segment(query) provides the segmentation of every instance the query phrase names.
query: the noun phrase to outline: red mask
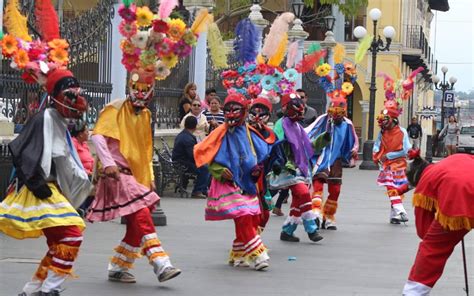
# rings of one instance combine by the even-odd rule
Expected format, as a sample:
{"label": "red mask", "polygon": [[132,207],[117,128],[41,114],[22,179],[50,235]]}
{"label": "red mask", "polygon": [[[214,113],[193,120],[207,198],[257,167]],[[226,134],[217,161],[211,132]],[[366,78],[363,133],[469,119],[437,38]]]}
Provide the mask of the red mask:
{"label": "red mask", "polygon": [[86,112],[88,103],[86,99],[81,95],[81,87],[71,87],[61,91],[52,99],[54,102],[54,106],[63,117],[77,119],[82,118],[84,112]]}
{"label": "red mask", "polygon": [[388,115],[383,112],[377,116],[377,121],[380,128],[384,130],[389,129],[391,128],[393,121],[393,119]]}
{"label": "red mask", "polygon": [[145,108],[153,98],[154,84],[148,84],[137,82],[132,82],[130,83],[129,92],[129,97],[131,102],[134,107],[141,108]]}
{"label": "red mask", "polygon": [[286,110],[286,116],[292,120],[293,122],[297,122],[303,120],[304,118],[304,110],[305,106],[303,102],[300,98],[295,96],[288,102]]}
{"label": "red mask", "polygon": [[231,127],[239,126],[243,124],[245,120],[246,114],[246,112],[244,106],[240,104],[233,102],[229,102],[231,103],[226,104],[223,109],[225,118],[228,125]]}
{"label": "red mask", "polygon": [[262,129],[267,123],[270,117],[270,113],[268,108],[260,104],[257,104],[252,106],[249,112],[249,124],[258,129]]}

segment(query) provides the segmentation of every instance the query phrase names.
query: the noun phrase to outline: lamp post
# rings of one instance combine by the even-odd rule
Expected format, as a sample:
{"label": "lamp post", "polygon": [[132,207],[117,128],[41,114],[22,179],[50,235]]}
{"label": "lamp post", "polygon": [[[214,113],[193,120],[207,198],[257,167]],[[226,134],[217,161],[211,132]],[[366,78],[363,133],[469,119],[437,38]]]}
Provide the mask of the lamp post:
{"label": "lamp post", "polygon": [[445,96],[446,91],[453,90],[454,85],[457,81],[457,78],[453,77],[449,77],[449,81],[450,82],[446,81],[446,74],[448,71],[448,67],[444,66],[440,69],[443,73],[443,79],[440,83],[440,79],[437,75],[433,76],[432,80],[434,85],[437,90],[442,90],[441,111],[441,131],[444,127],[445,121],[444,102]]}
{"label": "lamp post", "polygon": [[[325,39],[321,42],[321,46],[326,49],[327,49],[327,61],[331,66],[331,68],[334,68],[334,64],[333,55],[332,49],[336,46],[337,43],[334,37],[334,35],[333,31],[335,22],[335,17],[331,15],[330,15],[323,17],[324,26],[326,30],[325,37]],[[330,100],[326,94],[326,106],[325,111],[327,111],[329,107],[330,104]]]}
{"label": "lamp post", "polygon": [[[372,154],[374,142],[374,121],[375,115],[376,85],[376,61],[377,53],[383,51],[389,51],[390,45],[395,34],[395,29],[391,26],[386,26],[383,30],[383,34],[386,39],[385,45],[381,37],[376,35],[377,31],[377,23],[381,16],[381,11],[377,8],[370,9],[369,15],[373,22],[374,39],[373,39],[369,49],[372,55],[372,62],[371,81],[370,85],[369,116],[368,133],[367,140],[363,146],[363,160],[359,168],[367,170],[375,170],[379,168],[372,162]],[[367,34],[367,30],[361,26],[357,26],[353,33],[356,38],[361,39]]]}

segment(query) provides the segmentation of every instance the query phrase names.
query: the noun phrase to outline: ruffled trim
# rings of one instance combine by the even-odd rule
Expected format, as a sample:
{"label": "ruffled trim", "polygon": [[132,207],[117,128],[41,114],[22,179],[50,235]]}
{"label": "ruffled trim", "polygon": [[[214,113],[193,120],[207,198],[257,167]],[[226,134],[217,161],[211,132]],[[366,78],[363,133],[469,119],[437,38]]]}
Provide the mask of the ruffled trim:
{"label": "ruffled trim", "polygon": [[134,266],[133,263],[125,261],[119,258],[114,256],[110,260],[111,263],[116,265],[122,268],[131,269],[133,269]]}
{"label": "ruffled trim", "polygon": [[66,245],[64,244],[57,244],[52,247],[53,253],[54,251],[54,256],[59,258],[63,260],[73,261],[77,258],[79,250],[79,247]]}
{"label": "ruffled trim", "polygon": [[338,202],[333,200],[327,199],[323,207],[323,212],[324,218],[327,218],[333,220],[336,218],[334,217],[338,207]]}
{"label": "ruffled trim", "polygon": [[114,249],[116,252],[121,254],[127,257],[127,258],[131,258],[136,259],[136,258],[140,258],[143,256],[138,252],[134,252],[127,249],[124,246],[120,245]]}
{"label": "ruffled trim", "polygon": [[436,211],[435,218],[444,228],[453,231],[464,229],[468,230],[468,231],[474,228],[474,218],[464,217],[454,217],[446,215],[439,210],[438,202],[436,198],[427,196],[420,193],[415,193],[413,199],[413,206],[422,208],[428,211]]}
{"label": "ruffled trim", "polygon": [[253,261],[261,255],[267,253],[267,249],[265,245],[262,242],[259,246],[250,253],[247,256],[247,258]]}
{"label": "ruffled trim", "polygon": [[34,276],[34,278],[39,279],[37,280],[43,281],[46,279],[48,271],[48,268],[51,266],[52,262],[52,258],[49,256],[45,256],[42,260]]}

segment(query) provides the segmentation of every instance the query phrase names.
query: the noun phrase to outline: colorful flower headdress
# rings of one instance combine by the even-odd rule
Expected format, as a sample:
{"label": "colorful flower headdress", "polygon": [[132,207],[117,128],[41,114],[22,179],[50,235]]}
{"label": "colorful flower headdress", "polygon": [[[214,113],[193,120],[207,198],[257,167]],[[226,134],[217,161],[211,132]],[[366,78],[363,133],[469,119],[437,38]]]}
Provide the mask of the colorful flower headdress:
{"label": "colorful flower headdress", "polygon": [[[289,24],[293,21],[294,15],[290,13],[284,13],[275,19],[264,42],[261,54],[258,54],[258,36],[256,27],[248,18],[240,21],[236,28],[235,34],[234,49],[239,60],[243,65],[236,69],[232,69],[222,72],[223,84],[229,93],[239,93],[245,96],[249,99],[254,99],[258,97],[263,97],[268,99],[273,103],[278,103],[280,94],[281,95],[293,92],[295,85],[298,73],[293,67],[298,47],[296,42],[292,43],[288,48],[288,34]],[[286,55],[287,57],[286,69],[281,66]]]}
{"label": "colorful flower headdress", "polygon": [[422,67],[420,67],[415,70],[404,80],[402,76],[399,68],[395,68],[397,75],[396,80],[387,74],[383,73],[380,73],[377,75],[384,78],[385,102],[385,106],[395,106],[398,110],[398,115],[402,114],[402,104],[404,100],[408,100],[413,93],[414,83],[414,79],[418,73],[419,73],[425,69]]}
{"label": "colorful flower headdress", "polygon": [[35,1],[35,9],[36,25],[38,30],[41,35],[41,39],[33,40],[28,33],[27,22],[27,18],[21,14],[18,8],[18,0],[11,0],[6,4],[4,19],[4,25],[7,30],[8,34],[0,36],[0,43],[3,56],[12,59],[10,66],[15,69],[23,71],[22,78],[28,83],[33,83],[37,82],[44,86],[46,82],[46,75],[52,70],[58,68],[66,68],[69,61],[68,51],[69,43],[65,40],[60,38],[58,18],[55,10],[52,4],[51,0],[39,0]]}
{"label": "colorful flower headdress", "polygon": [[207,29],[208,24],[213,21],[213,17],[206,9],[202,9],[197,15],[193,24],[190,28],[180,19],[170,17],[172,10],[179,4],[177,0],[161,0],[157,15],[155,14],[146,6],[138,7],[130,0],[124,0],[118,11],[122,19],[119,28],[120,33],[125,39],[121,41],[122,57],[122,63],[129,72],[134,73],[140,73],[140,76],[146,76],[145,80],[151,83],[154,79],[161,80],[165,79],[170,73],[170,69],[176,66],[179,58],[187,57],[192,52],[192,46],[196,45],[198,36],[202,32]]}

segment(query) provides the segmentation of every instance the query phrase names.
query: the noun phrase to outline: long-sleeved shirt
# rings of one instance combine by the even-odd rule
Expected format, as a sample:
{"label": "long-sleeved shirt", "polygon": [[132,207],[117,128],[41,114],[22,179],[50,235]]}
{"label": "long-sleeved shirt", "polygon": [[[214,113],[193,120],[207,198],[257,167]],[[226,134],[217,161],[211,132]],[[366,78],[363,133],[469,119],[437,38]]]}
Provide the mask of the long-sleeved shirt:
{"label": "long-sleeved shirt", "polygon": [[193,152],[194,145],[197,144],[196,137],[188,130],[185,129],[179,133],[175,139],[172,154],[172,160],[181,163],[191,170],[195,171],[196,169]]}
{"label": "long-sleeved shirt", "polygon": [[93,170],[94,163],[94,159],[91,153],[90,152],[87,142],[82,142],[81,144],[75,137],[71,137],[75,148],[78,154],[82,164],[88,175],[91,175]]}
{"label": "long-sleeved shirt", "polygon": [[413,139],[417,139],[422,137],[422,129],[420,125],[420,124],[416,123],[418,124],[410,124],[407,128],[407,130],[409,137]]}

